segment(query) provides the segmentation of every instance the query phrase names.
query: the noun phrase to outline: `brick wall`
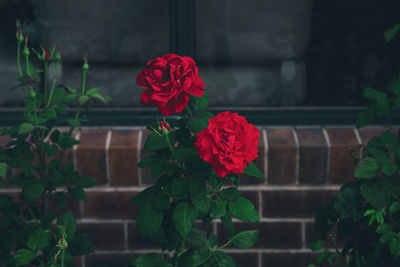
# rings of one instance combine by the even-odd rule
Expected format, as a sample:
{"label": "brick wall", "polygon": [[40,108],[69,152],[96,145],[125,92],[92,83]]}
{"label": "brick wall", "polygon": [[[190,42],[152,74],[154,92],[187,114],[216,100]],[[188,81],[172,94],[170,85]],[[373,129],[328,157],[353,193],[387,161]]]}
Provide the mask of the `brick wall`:
{"label": "brick wall", "polygon": [[[242,176],[240,188],[255,205],[262,219],[260,224],[249,224],[236,221],[236,229],[260,229],[259,241],[254,248],[245,250],[233,249],[226,249],[237,261],[242,266],[262,266],[299,267],[315,262],[315,256],[308,248],[308,244],[318,238],[313,229],[313,219],[318,209],[330,201],[331,197],[337,193],[342,183],[353,180],[354,163],[348,151],[350,147],[360,154],[359,145],[364,144],[374,136],[380,134],[381,128],[366,128],[358,130],[350,127],[328,127],[324,128],[314,127],[260,127],[261,133],[259,147],[260,157],[255,161],[259,168],[264,171],[266,178],[265,183],[250,177]],[[68,160],[74,160],[81,175],[90,175],[98,178],[97,187],[87,190],[88,201],[84,203],[72,203],[71,207],[79,220],[78,231],[88,233],[95,245],[95,253],[77,260],[79,266],[86,267],[97,266],[128,266],[129,257],[149,252],[158,252],[158,248],[142,240],[135,232],[135,220],[138,208],[132,205],[132,198],[146,186],[151,183],[151,178],[147,170],[138,169],[135,165],[142,158],[146,156],[142,146],[149,131],[136,127],[113,128],[84,128],[77,131],[74,136],[82,142],[66,155]],[[210,229],[223,238],[227,235],[220,223],[216,221]],[[0,192],[14,191],[16,189],[1,189]],[[3,144],[6,140],[3,136],[0,140]]]}

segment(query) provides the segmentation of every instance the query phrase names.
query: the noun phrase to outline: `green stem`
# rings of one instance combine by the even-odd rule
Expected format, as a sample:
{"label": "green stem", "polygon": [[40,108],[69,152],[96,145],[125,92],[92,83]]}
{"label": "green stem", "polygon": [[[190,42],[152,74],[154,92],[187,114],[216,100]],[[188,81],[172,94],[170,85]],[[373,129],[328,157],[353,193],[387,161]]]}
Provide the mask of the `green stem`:
{"label": "green stem", "polygon": [[85,95],[86,83],[86,76],[87,70],[83,70],[83,74],[82,85],[82,93],[80,94]]}
{"label": "green stem", "polygon": [[50,94],[46,107],[46,111],[47,111],[50,105],[53,95],[54,91],[57,78],[58,70],[58,66],[59,62],[57,60],[55,68],[55,72],[54,79],[53,78]]}
{"label": "green stem", "polygon": [[165,136],[165,137],[169,148],[172,153],[176,152],[175,151],[175,150],[172,145],[169,139],[168,135]]}
{"label": "green stem", "polygon": [[61,255],[61,266],[64,267],[64,257],[65,251],[63,248]]}
{"label": "green stem", "polygon": [[20,53],[22,41],[19,41],[18,39],[17,46],[17,64],[19,77],[22,79],[23,78],[22,67],[21,69],[20,54],[22,53]]}
{"label": "green stem", "polygon": [[44,95],[46,100],[48,95],[47,89],[47,85],[48,73],[48,63],[46,62],[44,62]]}
{"label": "green stem", "polygon": [[25,71],[27,76],[31,76],[30,65],[29,60],[29,56],[25,56],[25,63],[26,61],[25,66]]}
{"label": "green stem", "polygon": [[329,239],[336,252],[336,253],[339,257],[341,261],[344,265],[345,266],[347,266],[347,264],[346,260],[340,252],[337,246],[335,241],[331,238]]}

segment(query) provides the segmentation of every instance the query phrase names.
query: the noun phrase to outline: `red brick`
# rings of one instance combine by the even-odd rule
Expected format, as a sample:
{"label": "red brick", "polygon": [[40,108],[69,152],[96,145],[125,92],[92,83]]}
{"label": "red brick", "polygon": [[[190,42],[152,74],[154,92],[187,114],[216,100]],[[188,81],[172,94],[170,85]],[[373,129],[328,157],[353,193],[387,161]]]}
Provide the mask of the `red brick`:
{"label": "red brick", "polygon": [[[252,247],[262,249],[267,248],[276,249],[297,248],[301,248],[302,244],[301,233],[301,223],[293,222],[276,222],[246,223],[236,222],[235,226],[237,233],[244,231],[255,230],[259,230],[259,238],[257,243]],[[225,243],[229,238],[224,226],[220,223],[218,223],[218,239],[220,244]]]}
{"label": "red brick", "polygon": [[131,253],[109,253],[105,254],[95,253],[96,254],[92,254],[85,257],[85,266],[88,267],[112,267],[116,266],[121,267],[128,267],[132,266],[128,263],[132,257],[136,257],[140,256],[139,254]]}
{"label": "red brick", "polygon": [[299,140],[299,183],[308,184],[318,184],[325,183],[327,178],[327,163],[328,151],[326,142],[323,133],[321,129],[309,128],[304,128],[300,129],[295,129]]}
{"label": "red brick", "polygon": [[80,210],[80,201],[77,200],[71,197],[67,194],[66,193],[67,199],[67,204],[65,208],[64,209],[60,209],[55,203],[52,196],[49,202],[49,209],[57,216],[59,216],[64,213],[70,210],[76,218],[80,218],[81,217]]}
{"label": "red brick", "polygon": [[365,145],[371,140],[375,137],[381,136],[381,135],[385,128],[383,127],[364,127],[366,128],[362,128],[358,129],[359,134],[362,141],[362,144]]}
{"label": "red brick", "polygon": [[332,197],[338,193],[334,190],[303,190],[299,191],[291,190],[275,190],[273,191],[265,191],[262,195],[263,217],[294,218],[313,218],[321,207],[322,207],[330,202]]}
{"label": "red brick", "polygon": [[80,139],[80,143],[77,149],[77,154],[78,170],[80,175],[87,176],[92,176],[97,178],[97,184],[99,185],[107,183],[106,172],[106,154],[105,149],[107,133],[107,130],[102,130],[86,129],[81,131]]}
{"label": "red brick", "polygon": [[271,252],[269,253],[263,253],[262,262],[263,266],[268,266],[291,267],[304,267],[309,265],[307,264],[314,264],[319,267],[326,267],[331,266],[324,263],[320,264],[316,262],[316,253],[311,253],[313,252],[307,253],[301,252],[297,253],[283,252]]}
{"label": "red brick", "polygon": [[350,149],[358,150],[359,145],[353,128],[328,128],[326,129],[331,145],[330,168],[329,179],[329,183],[336,184],[342,184],[350,181],[354,179],[354,175],[355,165],[354,161],[350,153]]}
{"label": "red brick", "polygon": [[110,179],[110,185],[138,185],[138,168],[135,166],[138,162],[138,131],[134,130],[119,131],[113,130],[112,135],[109,151]]}
{"label": "red brick", "polygon": [[124,223],[78,223],[78,233],[88,234],[89,239],[94,245],[94,250],[122,250],[125,248],[124,243]]}
{"label": "red brick", "polygon": [[268,147],[268,162],[267,166],[268,176],[268,183],[275,184],[296,183],[296,168],[297,162],[296,157],[297,149],[293,133],[293,129],[289,128],[279,128],[275,129],[267,129]]}
{"label": "red brick", "polygon": [[137,215],[138,207],[133,205],[132,198],[138,194],[135,192],[121,192],[93,191],[87,193],[88,201],[84,203],[83,210],[83,218],[90,218],[113,219],[135,219]]}
{"label": "red brick", "polygon": [[[265,146],[264,142],[263,133],[264,130],[259,128],[260,135],[259,139],[258,150],[258,158],[255,159],[254,162],[259,169],[260,169],[263,174],[265,169],[264,163],[265,155]],[[264,180],[243,174],[240,177],[239,183],[242,185],[253,184],[261,184],[265,182]]]}
{"label": "red brick", "polygon": [[84,257],[79,256],[75,256],[73,259],[73,261],[75,265],[75,267],[82,267],[82,263],[81,265],[82,259]]}

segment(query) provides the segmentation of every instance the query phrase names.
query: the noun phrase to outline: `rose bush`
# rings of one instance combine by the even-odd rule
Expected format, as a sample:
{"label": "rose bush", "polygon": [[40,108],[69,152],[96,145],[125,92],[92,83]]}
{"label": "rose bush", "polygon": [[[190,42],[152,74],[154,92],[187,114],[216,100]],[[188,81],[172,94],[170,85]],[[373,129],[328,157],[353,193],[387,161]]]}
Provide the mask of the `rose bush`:
{"label": "rose bush", "polygon": [[[154,183],[135,197],[134,204],[140,205],[136,226],[139,234],[161,245],[162,249],[171,252],[170,256],[154,254],[146,254],[132,260],[132,265],[138,267],[160,266],[175,267],[201,266],[206,267],[236,266],[234,260],[222,250],[229,246],[248,248],[252,247],[258,239],[258,231],[248,231],[236,232],[232,217],[247,222],[261,222],[255,206],[238,191],[239,178],[238,174],[243,173],[257,178],[264,179],[263,175],[252,161],[257,158],[259,130],[236,113],[222,112],[215,116],[206,110],[208,105],[208,98],[201,80],[197,75],[197,67],[192,59],[171,54],[152,60],[147,64],[147,68],[138,75],[138,85],[147,89],[142,94],[142,103],[156,105],[164,116],[184,111],[180,119],[175,121],[157,121],[147,127],[152,132],[145,141],[144,149],[152,154],[138,163],[138,167],[150,169],[150,175],[155,179]],[[225,243],[218,242],[216,234],[204,230],[210,228],[213,220],[220,220],[225,227],[229,236]]]}
{"label": "rose bush", "polygon": [[198,69],[194,61],[189,57],[183,57],[170,53],[149,61],[146,68],[137,76],[137,85],[146,89],[141,95],[141,102],[144,104],[152,104],[157,106],[159,110],[163,115],[168,116],[181,112],[186,106],[189,100],[189,95],[193,95],[197,97],[202,97],[204,90],[204,84],[202,80],[198,75]]}
{"label": "rose bush", "polygon": [[236,113],[227,111],[219,113],[216,117],[209,119],[209,126],[205,129],[197,134],[196,141],[194,145],[198,152],[201,158],[212,165],[215,172],[221,177],[234,173],[238,174],[243,173],[243,169],[252,161],[258,157],[258,150],[257,146],[259,142],[259,133],[258,129],[248,122],[244,117],[240,116]]}

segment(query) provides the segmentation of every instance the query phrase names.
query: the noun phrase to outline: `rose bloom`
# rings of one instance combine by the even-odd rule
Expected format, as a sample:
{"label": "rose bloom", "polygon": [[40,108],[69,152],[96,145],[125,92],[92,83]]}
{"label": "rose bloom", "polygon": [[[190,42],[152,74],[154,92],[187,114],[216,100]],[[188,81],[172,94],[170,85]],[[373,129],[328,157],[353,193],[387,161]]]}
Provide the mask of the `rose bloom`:
{"label": "rose bloom", "polygon": [[252,161],[258,157],[257,152],[258,154],[259,133],[258,129],[248,122],[244,117],[240,116],[236,113],[226,111],[220,113],[213,118],[209,118],[209,126],[197,134],[196,138],[195,147],[203,160],[210,163],[217,174],[221,177],[223,177],[229,174],[235,174],[243,173],[243,169]]}
{"label": "rose bloom", "polygon": [[170,53],[154,59],[148,62],[146,68],[137,75],[137,85],[146,89],[141,95],[141,103],[146,104],[152,104],[157,106],[159,110],[163,115],[168,116],[181,112],[186,106],[189,100],[189,95],[193,95],[200,98],[204,92],[204,83],[198,75],[198,69],[194,61],[189,57],[183,57]]}

